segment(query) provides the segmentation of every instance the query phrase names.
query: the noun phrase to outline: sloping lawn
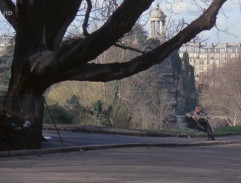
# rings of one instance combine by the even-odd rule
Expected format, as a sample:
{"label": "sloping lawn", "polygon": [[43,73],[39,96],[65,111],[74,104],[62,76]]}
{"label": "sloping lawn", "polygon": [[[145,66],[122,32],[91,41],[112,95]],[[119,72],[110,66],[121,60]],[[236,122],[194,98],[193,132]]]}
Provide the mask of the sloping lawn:
{"label": "sloping lawn", "polygon": [[233,127],[224,127],[214,128],[214,135],[241,135],[241,126],[237,126]]}
{"label": "sloping lawn", "polygon": [[[241,126],[237,126],[233,127],[220,127],[212,129],[214,130],[214,136],[218,136],[233,135],[241,135]],[[160,130],[160,132],[172,133],[177,134],[183,133],[194,136],[204,136],[206,135],[205,132],[200,131],[195,129],[169,129],[165,130]]]}

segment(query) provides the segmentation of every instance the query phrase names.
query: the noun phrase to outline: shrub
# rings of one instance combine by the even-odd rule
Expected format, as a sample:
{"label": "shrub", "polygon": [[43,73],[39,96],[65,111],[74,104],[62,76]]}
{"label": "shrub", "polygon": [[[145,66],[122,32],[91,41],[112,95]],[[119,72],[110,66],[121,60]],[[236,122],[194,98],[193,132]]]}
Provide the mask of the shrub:
{"label": "shrub", "polygon": [[[69,112],[63,107],[58,104],[54,104],[54,105],[49,106],[49,109],[54,121],[59,124],[71,124],[73,120],[73,118]],[[44,110],[44,122],[47,123],[53,123],[48,112],[46,108]]]}

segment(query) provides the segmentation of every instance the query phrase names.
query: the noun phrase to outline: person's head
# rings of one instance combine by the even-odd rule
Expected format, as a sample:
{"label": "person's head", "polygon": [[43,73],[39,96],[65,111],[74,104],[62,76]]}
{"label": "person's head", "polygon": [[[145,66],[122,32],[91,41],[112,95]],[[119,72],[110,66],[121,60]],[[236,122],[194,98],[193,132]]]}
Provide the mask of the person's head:
{"label": "person's head", "polygon": [[195,108],[195,112],[197,113],[200,113],[201,110],[201,106],[197,105]]}

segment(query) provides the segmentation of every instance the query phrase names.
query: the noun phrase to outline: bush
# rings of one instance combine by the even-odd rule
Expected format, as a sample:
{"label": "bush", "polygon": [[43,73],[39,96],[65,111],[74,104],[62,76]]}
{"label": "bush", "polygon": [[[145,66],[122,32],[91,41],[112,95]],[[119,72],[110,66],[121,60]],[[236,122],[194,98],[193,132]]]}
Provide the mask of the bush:
{"label": "bush", "polygon": [[[73,118],[70,113],[71,112],[69,112],[63,107],[58,104],[54,104],[54,105],[49,106],[49,109],[54,121],[59,124],[71,124],[73,120]],[[44,123],[53,123],[48,112],[46,108],[44,110]]]}
{"label": "bush", "polygon": [[93,118],[95,122],[96,125],[99,126],[112,127],[112,125],[109,119],[111,114],[112,108],[112,106],[109,106],[107,110],[103,110],[103,103],[99,100],[100,101],[92,102],[91,107],[91,109],[93,113]]}

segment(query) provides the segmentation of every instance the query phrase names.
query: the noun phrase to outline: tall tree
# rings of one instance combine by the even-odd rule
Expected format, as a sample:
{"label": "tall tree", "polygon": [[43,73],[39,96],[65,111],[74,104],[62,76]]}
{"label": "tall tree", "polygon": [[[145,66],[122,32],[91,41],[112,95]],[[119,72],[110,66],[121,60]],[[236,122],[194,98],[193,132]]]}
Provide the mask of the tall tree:
{"label": "tall tree", "polygon": [[[95,58],[113,45],[127,33],[130,31],[144,11],[150,7],[154,0],[124,0],[101,27],[90,35],[87,30],[87,27],[92,4],[90,0],[86,0],[88,7],[85,9],[79,9],[84,0],[17,0],[16,4],[9,0],[0,0],[0,8],[1,12],[11,11],[13,15],[4,14],[6,19],[16,31],[16,38],[14,56],[11,71],[11,77],[7,94],[14,96],[24,95],[29,96],[41,96],[48,87],[55,83],[68,80],[87,81],[98,81],[105,82],[125,78],[147,69],[153,65],[159,63],[165,58],[174,50],[178,48],[184,43],[189,41],[202,31],[211,29],[215,24],[217,15],[221,7],[228,0],[213,0],[208,9],[199,17],[168,41],[152,50],[123,63],[115,63],[103,64],[89,63]],[[68,27],[75,18],[78,11],[83,11],[85,15],[83,26],[83,32],[86,37],[73,40],[62,41]]]}

